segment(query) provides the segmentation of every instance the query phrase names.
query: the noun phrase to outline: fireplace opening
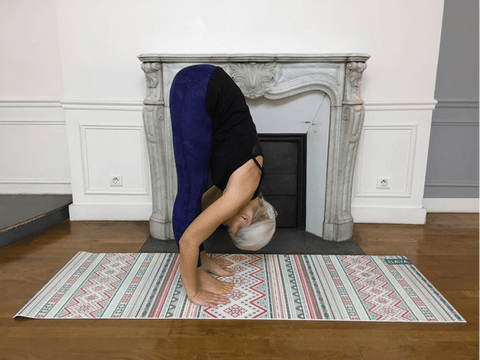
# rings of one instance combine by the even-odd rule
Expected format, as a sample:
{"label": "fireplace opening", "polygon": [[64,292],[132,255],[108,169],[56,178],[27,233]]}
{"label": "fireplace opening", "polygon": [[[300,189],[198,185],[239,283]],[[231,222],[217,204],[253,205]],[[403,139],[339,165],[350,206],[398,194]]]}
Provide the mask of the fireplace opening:
{"label": "fireplace opening", "polygon": [[[299,230],[305,230],[306,218],[306,146],[307,134],[259,134],[259,138],[261,143],[264,154],[264,166],[265,176],[261,186],[260,191],[268,202],[271,203],[278,213],[277,222],[277,228],[293,228]],[[207,187],[214,185],[210,178]]]}
{"label": "fireplace opening", "polygon": [[264,152],[264,166],[265,176],[260,189],[266,200],[271,203],[278,212],[277,223],[277,228],[294,228],[300,230],[305,230],[306,198],[306,134],[259,134],[259,138]]}

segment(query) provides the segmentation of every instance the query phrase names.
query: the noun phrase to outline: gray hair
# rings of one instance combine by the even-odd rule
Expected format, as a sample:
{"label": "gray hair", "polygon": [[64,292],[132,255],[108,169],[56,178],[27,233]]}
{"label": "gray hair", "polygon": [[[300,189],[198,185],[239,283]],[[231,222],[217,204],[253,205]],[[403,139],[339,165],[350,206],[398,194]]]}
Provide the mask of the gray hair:
{"label": "gray hair", "polygon": [[235,236],[231,236],[236,247],[243,250],[252,251],[256,251],[262,248],[269,243],[276,229],[276,219],[277,213],[271,204],[264,200],[261,194],[259,196],[259,206],[254,209],[253,208],[252,219],[250,226],[242,225]]}

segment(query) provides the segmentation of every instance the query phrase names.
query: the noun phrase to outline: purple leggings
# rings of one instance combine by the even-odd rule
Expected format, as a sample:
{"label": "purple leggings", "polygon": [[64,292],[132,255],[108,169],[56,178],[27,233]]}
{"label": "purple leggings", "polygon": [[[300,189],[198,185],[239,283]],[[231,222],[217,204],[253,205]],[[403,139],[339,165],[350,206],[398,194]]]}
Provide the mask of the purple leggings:
{"label": "purple leggings", "polygon": [[[202,196],[207,185],[212,138],[212,120],[205,108],[205,103],[208,84],[215,69],[213,65],[195,65],[183,69],[175,76],[170,92],[170,106],[174,151],[177,174],[177,195],[175,201],[172,218],[174,234],[177,244],[188,227],[202,211]],[[203,242],[198,250],[203,251],[204,247]],[[200,255],[197,266],[201,266]]]}

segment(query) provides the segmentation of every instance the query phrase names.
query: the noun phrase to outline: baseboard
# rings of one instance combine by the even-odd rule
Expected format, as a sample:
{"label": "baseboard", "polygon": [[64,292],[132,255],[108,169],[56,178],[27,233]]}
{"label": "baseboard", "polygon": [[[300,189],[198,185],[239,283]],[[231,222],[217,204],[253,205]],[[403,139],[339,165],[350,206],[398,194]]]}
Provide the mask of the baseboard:
{"label": "baseboard", "polygon": [[425,224],[427,211],[423,208],[405,208],[383,207],[366,207],[352,206],[352,215],[354,219],[354,223],[374,223],[397,224],[412,224],[421,225]]}
{"label": "baseboard", "polygon": [[148,221],[152,213],[152,205],[150,204],[92,204],[73,204],[69,206],[70,220],[73,221],[84,221],[82,220],[99,221],[103,220],[112,221]]}
{"label": "baseboard", "polygon": [[423,206],[428,212],[461,213],[479,213],[479,199],[475,198],[423,198]]}

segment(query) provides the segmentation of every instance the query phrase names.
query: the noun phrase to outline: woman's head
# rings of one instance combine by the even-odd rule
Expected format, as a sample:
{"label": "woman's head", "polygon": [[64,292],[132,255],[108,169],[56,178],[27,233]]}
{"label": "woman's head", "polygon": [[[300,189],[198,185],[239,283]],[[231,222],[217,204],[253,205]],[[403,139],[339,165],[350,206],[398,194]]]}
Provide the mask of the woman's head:
{"label": "woman's head", "polygon": [[273,207],[273,206],[263,199],[261,194],[256,200],[241,213],[241,218],[238,226],[234,228],[229,229],[229,233],[236,247],[243,250],[256,251],[260,249],[269,243],[276,229],[276,219],[277,213]]}

